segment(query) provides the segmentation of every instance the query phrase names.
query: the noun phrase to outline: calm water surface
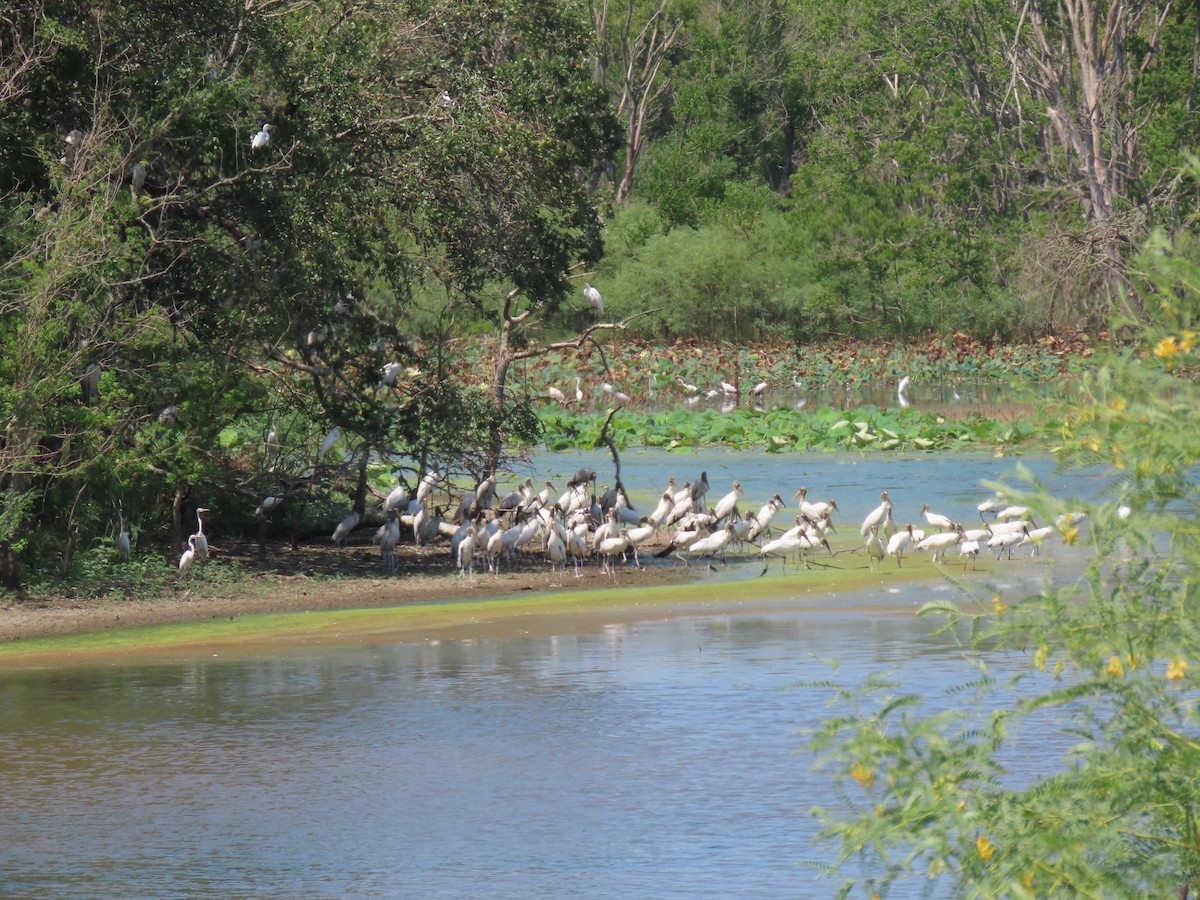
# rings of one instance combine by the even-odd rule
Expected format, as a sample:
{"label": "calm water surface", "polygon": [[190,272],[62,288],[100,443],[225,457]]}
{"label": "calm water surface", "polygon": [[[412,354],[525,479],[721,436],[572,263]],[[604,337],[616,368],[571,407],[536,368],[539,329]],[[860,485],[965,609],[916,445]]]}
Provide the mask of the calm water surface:
{"label": "calm water surface", "polygon": [[[0,675],[0,895],[9,898],[173,897],[828,897],[837,885],[797,863],[821,856],[808,807],[836,801],[796,733],[829,715],[829,692],[788,686],[831,675],[827,659],[841,660],[840,681],[857,682],[869,672],[889,672],[936,703],[950,703],[944,692],[976,674],[965,653],[910,612],[949,587],[936,583],[840,598],[819,608],[612,623],[594,633],[527,636],[511,640],[395,642],[346,649],[281,647],[278,651],[230,659],[202,656],[172,665],[115,665]],[[964,504],[980,495],[977,483],[951,480],[935,459],[887,469],[828,459],[818,462],[746,454],[684,458],[688,466],[735,467],[752,498],[769,482],[819,481],[854,508],[852,483],[914,491],[919,478]],[[1012,759],[1016,777],[1031,777],[1052,736],[1035,732]],[[665,479],[662,459],[629,455],[625,481]],[[1083,479],[1069,488],[1085,495],[1096,483]],[[1015,658],[998,662],[999,671],[1025,665]],[[977,460],[980,469],[1003,468],[1004,462]],[[576,457],[549,466],[572,468]]]}

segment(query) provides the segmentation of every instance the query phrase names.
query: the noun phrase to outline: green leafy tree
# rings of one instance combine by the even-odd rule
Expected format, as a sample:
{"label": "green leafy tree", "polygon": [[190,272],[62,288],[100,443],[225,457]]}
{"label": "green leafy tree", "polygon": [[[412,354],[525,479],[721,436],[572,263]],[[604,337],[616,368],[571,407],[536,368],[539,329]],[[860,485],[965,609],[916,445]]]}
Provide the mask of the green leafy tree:
{"label": "green leafy tree", "polygon": [[[1033,484],[1009,494],[1057,526],[1056,539],[1088,548],[1086,574],[1078,583],[1054,585],[1023,599],[997,597],[928,605],[922,614],[946,617],[946,629],[967,635],[981,662],[978,680],[960,687],[951,710],[927,714],[924,700],[880,679],[840,693],[842,710],[812,737],[823,767],[842,786],[843,805],[817,810],[842,865],[861,862],[865,894],[884,896],[898,880],[909,876],[948,884],[954,897],[1187,897],[1199,881],[1200,726],[1193,689],[1200,652],[1200,547],[1195,526],[1200,499],[1195,476],[1200,440],[1195,412],[1199,398],[1195,379],[1200,333],[1200,263],[1190,231],[1170,240],[1154,237],[1139,258],[1139,288],[1155,319],[1136,343],[1110,353],[1084,380],[1080,397],[1065,417],[1060,458],[1065,465],[1107,466],[1117,485],[1114,497],[1096,502],[1050,496]],[[1002,760],[1022,722],[1048,712],[1075,740],[1050,774],[1025,787],[1006,778]],[[1029,668],[1009,682],[991,673],[988,654],[1026,648]]]}

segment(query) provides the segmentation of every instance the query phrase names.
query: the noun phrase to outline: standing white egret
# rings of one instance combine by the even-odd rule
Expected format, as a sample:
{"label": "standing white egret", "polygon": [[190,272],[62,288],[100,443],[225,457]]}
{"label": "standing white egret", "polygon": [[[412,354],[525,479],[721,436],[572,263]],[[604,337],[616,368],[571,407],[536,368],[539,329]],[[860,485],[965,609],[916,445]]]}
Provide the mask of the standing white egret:
{"label": "standing white egret", "polygon": [[182,577],[185,576],[195,560],[195,535],[188,538],[188,548],[182,553],[178,563],[178,575]]}
{"label": "standing white egret", "polygon": [[360,519],[360,515],[357,511],[353,511],[338,523],[330,539],[338,546],[343,546],[348,536],[358,524]]}
{"label": "standing white egret", "polygon": [[270,140],[270,132],[274,127],[269,123],[264,123],[261,129],[252,136],[251,145],[252,150],[256,150],[260,149],[268,144]]}
{"label": "standing white egret", "polygon": [[581,378],[577,376],[575,386],[574,397],[576,403],[581,403],[584,395],[581,389]]}
{"label": "standing white egret", "polygon": [[201,507],[196,508],[196,514],[198,525],[198,530],[190,537],[195,540],[194,547],[196,562],[202,562],[206,561],[209,555],[209,546],[207,538],[203,531],[203,527],[202,514],[209,511],[207,508]]}
{"label": "standing white egret", "polygon": [[131,540],[129,531],[127,530],[120,510],[118,508],[119,525],[119,529],[116,541],[118,550],[120,555],[123,560],[128,561],[131,554]]}
{"label": "standing white egret", "polygon": [[906,394],[906,390],[910,379],[908,375],[904,375],[899,381],[897,389],[897,394],[898,402],[901,408],[907,408],[910,404]]}
{"label": "standing white egret", "polygon": [[585,298],[597,316],[604,314],[604,307],[603,300],[599,291],[588,282],[585,281],[583,292]]}

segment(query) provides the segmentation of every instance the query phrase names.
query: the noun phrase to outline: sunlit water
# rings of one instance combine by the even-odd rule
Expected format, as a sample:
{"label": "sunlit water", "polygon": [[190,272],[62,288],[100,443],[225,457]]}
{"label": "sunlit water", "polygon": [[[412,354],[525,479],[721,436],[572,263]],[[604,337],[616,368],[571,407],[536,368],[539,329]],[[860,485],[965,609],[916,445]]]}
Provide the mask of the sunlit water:
{"label": "sunlit water", "polygon": [[[830,847],[814,847],[810,806],[837,802],[826,777],[815,774],[798,732],[829,715],[830,690],[794,687],[797,682],[831,677],[830,659],[841,661],[837,680],[856,684],[870,672],[889,673],[938,707],[965,700],[945,693],[976,674],[968,654],[909,611],[949,588],[938,584],[839,599],[815,609],[642,621],[615,620],[597,632],[504,640],[393,642],[347,649],[281,647],[275,652],[229,659],[203,656],[175,665],[98,667],[0,675],[0,895],[9,898],[174,897],[827,897],[837,884],[799,863],[829,857]],[[1003,461],[927,458],[882,464],[867,461],[708,454],[669,460],[737,474],[753,498],[770,484],[818,483],[852,507],[874,505],[878,487],[889,487],[919,508],[918,489],[965,508]],[[659,455],[627,454],[627,482],[657,482],[667,462]],[[1057,739],[1034,731],[1037,753],[1013,753],[1013,778],[1029,779]],[[1017,654],[993,664],[997,672],[1028,666]],[[572,469],[581,459],[572,456],[537,469]],[[1082,479],[1063,490],[1096,488],[1097,481]]]}

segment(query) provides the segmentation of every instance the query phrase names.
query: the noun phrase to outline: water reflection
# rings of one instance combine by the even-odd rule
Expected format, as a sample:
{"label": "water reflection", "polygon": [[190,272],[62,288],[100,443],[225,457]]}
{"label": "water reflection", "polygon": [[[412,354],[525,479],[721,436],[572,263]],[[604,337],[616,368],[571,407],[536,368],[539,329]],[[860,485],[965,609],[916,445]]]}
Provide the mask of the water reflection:
{"label": "water reflection", "polygon": [[612,623],[596,633],[410,644],[343,650],[295,650],[235,661],[205,658],[174,666],[96,669],[0,678],[0,789],[5,797],[0,893],[7,897],[451,896],[528,897],[774,897],[827,896],[833,887],[796,863],[814,855],[809,805],[835,802],[829,786],[813,776],[794,731],[827,716],[828,692],[779,688],[831,674],[826,658],[839,658],[848,682],[882,668],[935,701],[974,670],[951,636],[926,637],[924,624],[889,607],[862,609],[857,602],[806,612]]}

